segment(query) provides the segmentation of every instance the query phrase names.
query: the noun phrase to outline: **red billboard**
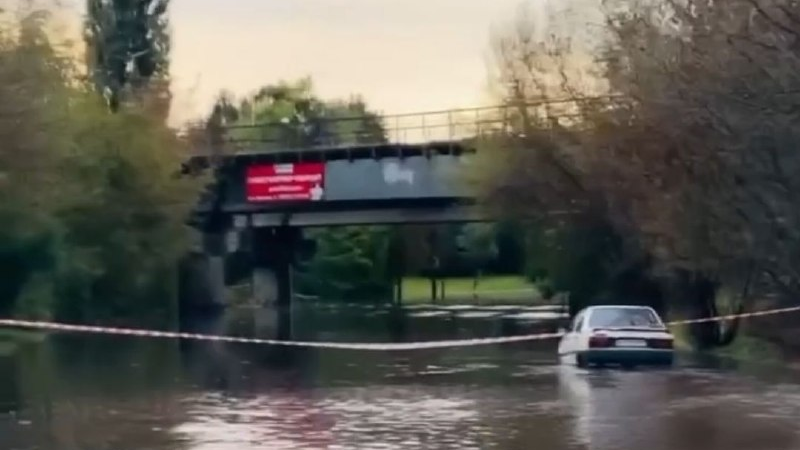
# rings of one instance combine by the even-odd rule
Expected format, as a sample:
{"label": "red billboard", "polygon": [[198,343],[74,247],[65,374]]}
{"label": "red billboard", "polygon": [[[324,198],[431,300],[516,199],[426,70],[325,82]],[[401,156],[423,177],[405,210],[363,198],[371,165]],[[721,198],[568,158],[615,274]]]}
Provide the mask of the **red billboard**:
{"label": "red billboard", "polygon": [[308,163],[266,164],[248,166],[246,174],[246,192],[247,200],[251,202],[292,201],[316,201],[321,200],[324,193],[324,185],[325,163]]}

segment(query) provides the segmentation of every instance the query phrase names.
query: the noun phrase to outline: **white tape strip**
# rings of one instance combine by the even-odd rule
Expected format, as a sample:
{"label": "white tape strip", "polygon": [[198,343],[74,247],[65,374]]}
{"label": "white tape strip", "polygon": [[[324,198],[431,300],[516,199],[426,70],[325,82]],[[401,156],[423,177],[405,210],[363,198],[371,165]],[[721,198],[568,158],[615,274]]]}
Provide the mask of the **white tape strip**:
{"label": "white tape strip", "polygon": [[[268,339],[235,337],[139,329],[77,325],[50,322],[7,319],[0,319],[0,327],[47,330],[65,332],[131,336],[156,338],[179,339],[279,346],[366,351],[402,351],[481,346],[561,338],[562,333],[544,333],[493,338],[407,343],[349,343],[284,341]],[[739,318],[773,315],[800,311],[800,306],[794,307],[774,309],[735,315],[728,315],[709,318],[668,322],[667,325],[678,325],[729,320]]]}
{"label": "white tape strip", "polygon": [[158,338],[181,339],[280,346],[371,351],[399,351],[476,346],[528,341],[550,339],[560,337],[561,333],[549,333],[492,338],[461,340],[423,342],[411,343],[345,343],[323,342],[283,341],[278,340],[185,333],[124,328],[85,326],[46,322],[41,322],[5,319],[0,319],[0,327],[49,330],[54,331],[147,337]]}
{"label": "white tape strip", "polygon": [[773,315],[800,311],[800,306],[795,307],[779,308],[753,312],[737,314],[733,314],[700,319],[694,319],[675,321],[670,322],[666,325],[681,325],[731,320],[736,319]]}

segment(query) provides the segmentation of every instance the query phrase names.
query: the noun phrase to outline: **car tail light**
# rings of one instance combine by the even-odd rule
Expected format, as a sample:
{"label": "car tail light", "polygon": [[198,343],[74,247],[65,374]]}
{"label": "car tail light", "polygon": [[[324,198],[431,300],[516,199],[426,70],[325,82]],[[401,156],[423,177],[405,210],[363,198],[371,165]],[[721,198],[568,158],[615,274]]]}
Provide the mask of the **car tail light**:
{"label": "car tail light", "polygon": [[651,348],[666,349],[673,349],[673,339],[669,338],[665,338],[663,339],[652,339],[648,340],[648,343]]}
{"label": "car tail light", "polygon": [[590,348],[604,348],[613,346],[613,339],[605,335],[592,335],[589,339],[589,344],[588,342]]}

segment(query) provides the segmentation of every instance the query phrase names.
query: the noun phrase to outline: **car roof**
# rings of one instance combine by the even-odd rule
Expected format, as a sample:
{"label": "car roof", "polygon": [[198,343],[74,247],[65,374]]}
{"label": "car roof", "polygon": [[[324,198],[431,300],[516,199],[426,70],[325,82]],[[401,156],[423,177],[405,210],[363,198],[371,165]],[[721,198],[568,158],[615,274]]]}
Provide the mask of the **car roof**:
{"label": "car roof", "polygon": [[587,309],[615,308],[638,309],[653,309],[649,306],[643,305],[614,305],[611,304],[607,305],[593,305],[586,308]]}
{"label": "car roof", "polygon": [[595,310],[604,309],[637,309],[642,310],[642,309],[650,311],[655,311],[652,307],[648,306],[640,305],[594,305],[582,309],[587,313]]}

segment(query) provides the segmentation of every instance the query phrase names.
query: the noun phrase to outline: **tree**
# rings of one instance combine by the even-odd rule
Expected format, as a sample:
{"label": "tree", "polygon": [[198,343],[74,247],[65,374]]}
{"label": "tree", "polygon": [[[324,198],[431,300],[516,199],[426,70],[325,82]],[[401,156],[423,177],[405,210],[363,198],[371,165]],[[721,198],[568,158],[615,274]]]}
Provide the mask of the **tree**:
{"label": "tree", "polygon": [[71,300],[61,303],[57,313],[62,317],[87,320],[97,317],[164,317],[173,313],[169,299],[174,299],[174,282],[178,259],[188,247],[187,232],[183,223],[197,190],[193,182],[174,178],[174,171],[181,161],[180,144],[171,131],[158,119],[137,111],[108,113],[90,98],[75,104],[75,115],[71,124],[73,145],[80,149],[64,160],[62,170],[66,170],[80,192],[58,210],[58,217],[62,224],[60,258],[63,263],[57,267],[57,296]]}
{"label": "tree", "polygon": [[[604,192],[594,188],[595,178],[581,147],[580,120],[584,110],[604,104],[598,94],[602,92],[603,80],[593,79],[588,48],[557,34],[550,34],[536,27],[535,18],[523,13],[515,24],[494,38],[496,60],[493,73],[497,93],[509,108],[504,114],[506,133],[482,141],[468,176],[483,207],[509,219],[529,217],[526,236],[526,273],[545,290],[570,291],[573,311],[596,300],[614,284],[609,280],[644,256],[636,247],[624,245],[624,233],[609,210]],[[551,27],[568,29],[558,15],[548,19]]]}
{"label": "tree", "polygon": [[386,132],[378,115],[368,110],[364,101],[358,95],[346,100],[323,101],[313,94],[313,83],[309,77],[292,82],[282,81],[276,84],[262,87],[248,98],[241,101],[234,113],[230,97],[223,93],[215,105],[229,122],[227,130],[230,140],[243,142],[247,145],[257,144],[269,148],[284,148],[288,146],[299,148],[322,145],[331,146],[342,144],[375,143],[386,141]]}
{"label": "tree", "polygon": [[[622,256],[621,242],[614,230],[608,228],[608,224],[604,220],[596,223],[573,221],[560,225],[554,225],[546,220],[530,224],[526,237],[526,275],[533,282],[537,284],[545,297],[549,297],[558,292],[569,292],[571,301],[570,308],[573,314],[584,307],[605,300],[615,303],[623,303],[653,300],[648,298],[637,298],[637,293],[622,292],[613,288],[618,273],[628,269],[628,265],[620,263]],[[603,299],[603,295],[611,295],[612,298]]]}
{"label": "tree", "polygon": [[[648,260],[650,274],[662,279],[665,292],[679,300],[671,306],[698,318],[717,315],[719,289],[734,289],[740,293],[735,310],[743,310],[757,292],[797,295],[797,262],[797,185],[789,170],[799,162],[793,149],[798,65],[796,26],[800,7],[791,1],[734,0],[728,3],[666,0],[634,3],[606,2],[606,26],[599,46],[603,53],[590,70],[577,73],[562,62],[577,50],[574,42],[556,38],[544,43],[531,38],[531,25],[523,23],[499,42],[499,76],[511,105],[522,105],[534,96],[552,98],[554,92],[567,97],[571,118],[545,130],[544,108],[519,107],[521,137],[501,144],[512,156],[497,166],[498,183],[486,183],[485,197],[519,206],[524,200],[551,215],[559,206],[568,210],[568,224],[577,217],[602,219],[622,241],[621,261],[633,268]],[[693,329],[697,342],[703,346],[723,345],[734,339],[737,322],[727,326],[712,322]],[[592,86],[604,89],[585,89],[587,73]],[[542,61],[552,63],[543,71]]]}
{"label": "tree", "polygon": [[0,149],[0,217],[4,225],[0,237],[0,264],[6,270],[0,282],[0,310],[28,317],[83,321],[103,320],[168,319],[173,310],[172,276],[178,256],[185,248],[183,222],[195,187],[172,176],[180,161],[179,141],[161,121],[136,108],[113,115],[78,75],[75,61],[57,51],[47,32],[48,12],[32,10],[24,13],[20,22],[0,31],[0,137],[9,144]]}
{"label": "tree", "polygon": [[303,292],[334,300],[358,300],[387,299],[390,295],[394,280],[389,266],[389,229],[385,227],[341,227],[317,231],[317,253],[300,271],[300,288]]}
{"label": "tree", "polygon": [[3,27],[0,31],[0,135],[5,143],[0,150],[0,219],[4,224],[0,233],[0,264],[5,275],[0,280],[0,312],[9,313],[14,311],[18,299],[35,273],[53,266],[55,257],[53,247],[56,229],[52,216],[58,202],[53,187],[61,184],[62,174],[58,173],[59,161],[58,150],[63,150],[63,144],[55,134],[44,132],[58,127],[62,114],[48,104],[48,100],[61,105],[70,95],[65,86],[70,77],[71,68],[69,61],[57,54],[44,31],[48,18],[47,11],[31,10],[23,13],[18,22],[18,32],[12,27]]}
{"label": "tree", "polygon": [[[600,150],[613,152],[616,158],[596,162],[598,173],[606,173],[606,191],[629,206],[641,242],[671,274],[676,297],[692,299],[684,306],[693,316],[717,316],[719,291],[725,289],[740,292],[733,310],[742,311],[757,292],[795,295],[797,237],[792,232],[796,218],[797,187],[785,169],[796,164],[793,126],[797,75],[797,34],[790,28],[799,11],[794,3],[744,0],[721,4],[714,2],[666,2],[612,14],[612,41],[606,51],[606,76],[612,89],[631,101],[626,107],[610,108],[592,117],[594,124],[588,137]],[[692,327],[698,342],[705,346],[725,344],[733,339],[739,322],[734,321],[728,328],[710,324]],[[637,198],[612,186],[611,177],[628,191],[651,193]]]}
{"label": "tree", "polygon": [[149,100],[165,119],[169,111],[169,56],[171,44],[167,12],[170,0],[87,0],[87,16],[85,24],[85,38],[87,45],[87,63],[92,80],[96,88],[106,99],[112,111],[117,111],[121,103],[131,98],[148,101],[140,97],[149,95]]}

